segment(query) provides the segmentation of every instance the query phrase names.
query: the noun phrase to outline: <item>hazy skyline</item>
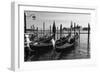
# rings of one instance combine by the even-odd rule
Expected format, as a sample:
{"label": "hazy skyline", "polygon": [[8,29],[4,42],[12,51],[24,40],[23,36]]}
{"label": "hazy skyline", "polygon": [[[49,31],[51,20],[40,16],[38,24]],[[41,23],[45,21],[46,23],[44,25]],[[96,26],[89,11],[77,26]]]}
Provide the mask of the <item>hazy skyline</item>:
{"label": "hazy skyline", "polygon": [[[54,20],[57,27],[61,27],[60,26],[61,23],[63,27],[70,27],[71,21],[74,23],[75,21],[76,25],[78,24],[83,27],[87,27],[88,25],[89,22],[90,24],[91,16],[90,14],[84,14],[78,13],[80,14],[76,13],[69,13],[65,12],[67,13],[55,12],[49,12],[35,11],[25,11],[26,15],[26,26],[28,29],[33,25],[36,27],[40,28],[38,29],[43,29],[43,22],[45,22],[45,25],[46,29],[49,29],[51,24],[52,27]],[[33,18],[32,20],[32,16],[35,16],[34,20]]]}

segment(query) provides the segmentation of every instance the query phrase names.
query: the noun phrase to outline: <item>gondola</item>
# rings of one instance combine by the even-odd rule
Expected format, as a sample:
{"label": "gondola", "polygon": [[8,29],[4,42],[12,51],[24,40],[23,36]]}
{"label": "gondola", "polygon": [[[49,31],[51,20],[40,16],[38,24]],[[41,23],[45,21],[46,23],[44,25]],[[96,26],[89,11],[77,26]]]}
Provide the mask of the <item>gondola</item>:
{"label": "gondola", "polygon": [[[59,57],[56,59],[63,59],[64,55],[65,57],[69,54],[74,50],[75,50],[76,45],[78,42],[79,35],[76,34],[76,35],[73,36],[73,38],[68,37],[70,38],[63,40],[63,42],[59,44],[54,45],[56,46],[55,52],[56,50],[56,53],[60,53]],[[69,39],[70,39],[70,40],[69,41]]]}
{"label": "gondola", "polygon": [[46,54],[51,51],[52,51],[53,47],[52,43],[48,43],[38,42],[34,42],[36,43],[31,43],[30,46],[31,50],[34,50],[34,52],[31,52],[31,55],[35,56],[30,60],[35,61],[39,60],[40,59],[38,58]]}
{"label": "gondola", "polygon": [[79,36],[78,35],[77,33],[76,35],[74,35],[71,39],[70,37],[65,39],[58,43],[56,43],[56,51],[58,52],[63,51],[67,50],[65,51],[69,51],[74,50],[75,45],[77,42]]}
{"label": "gondola", "polygon": [[68,36],[64,37],[61,38],[56,41],[56,46],[61,46],[65,44],[67,41],[68,43],[68,40],[71,36],[69,33]]}
{"label": "gondola", "polygon": [[39,40],[40,43],[50,43],[50,42],[52,38],[52,36],[49,37],[42,40]]}
{"label": "gondola", "polygon": [[53,46],[51,42],[49,43],[37,42],[30,44],[30,48],[36,52],[36,54],[41,55],[42,55],[49,52],[53,49]]}
{"label": "gondola", "polygon": [[[25,45],[24,49],[25,48],[24,52],[25,50],[25,60],[28,60],[30,56],[34,56],[33,55],[35,56],[34,60],[35,58],[38,59],[38,57],[46,53],[50,52],[53,48],[51,41],[50,43],[51,37],[49,37],[47,38],[43,39],[45,38],[41,39],[39,39],[35,41],[30,41],[30,43],[26,42],[24,43]],[[29,44],[29,46],[28,46],[25,44]]]}

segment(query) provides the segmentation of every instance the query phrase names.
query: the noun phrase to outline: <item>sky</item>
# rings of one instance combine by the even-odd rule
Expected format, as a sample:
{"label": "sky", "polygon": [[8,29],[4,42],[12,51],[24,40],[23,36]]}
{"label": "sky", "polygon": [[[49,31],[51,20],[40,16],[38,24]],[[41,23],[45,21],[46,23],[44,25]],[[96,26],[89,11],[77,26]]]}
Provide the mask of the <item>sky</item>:
{"label": "sky", "polygon": [[[91,16],[90,14],[78,13],[73,13],[69,12],[71,13],[66,12],[60,13],[62,12],[51,12],[37,11],[24,11],[26,14],[26,20],[27,28],[30,29],[33,24],[34,26],[40,28],[38,29],[43,29],[43,21],[45,24],[45,28],[47,31],[50,27],[50,24],[52,26],[54,21],[55,21],[56,27],[60,28],[60,24],[62,24],[62,27],[70,27],[71,22],[71,20],[73,24],[74,22],[79,25],[83,27],[87,27],[88,25],[89,22],[90,24]],[[35,18],[32,18],[32,16],[35,16]]]}

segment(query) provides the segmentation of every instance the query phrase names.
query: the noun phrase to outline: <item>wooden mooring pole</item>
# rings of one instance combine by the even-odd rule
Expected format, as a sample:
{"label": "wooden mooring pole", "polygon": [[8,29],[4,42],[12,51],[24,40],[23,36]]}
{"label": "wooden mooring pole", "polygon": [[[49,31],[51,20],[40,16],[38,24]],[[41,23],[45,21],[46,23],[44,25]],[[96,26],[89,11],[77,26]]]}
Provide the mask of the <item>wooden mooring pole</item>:
{"label": "wooden mooring pole", "polygon": [[45,34],[45,22],[43,22],[43,37]]}
{"label": "wooden mooring pole", "polygon": [[70,32],[72,35],[72,32],[73,24],[71,20]]}
{"label": "wooden mooring pole", "polygon": [[38,30],[38,26],[37,29],[37,40],[38,38],[38,33],[39,35]]}
{"label": "wooden mooring pole", "polygon": [[50,26],[50,37],[51,35],[51,24]]}
{"label": "wooden mooring pole", "polygon": [[58,38],[58,26],[57,28],[57,40]]}
{"label": "wooden mooring pole", "polygon": [[88,39],[87,44],[88,56],[90,56],[90,24],[88,22]]}
{"label": "wooden mooring pole", "polygon": [[80,27],[79,29],[79,50],[80,48]]}
{"label": "wooden mooring pole", "polygon": [[24,31],[26,34],[26,13],[24,13]]}
{"label": "wooden mooring pole", "polygon": [[[74,43],[74,50],[75,48],[74,53],[75,58],[76,56],[76,43]],[[76,27],[76,23],[74,21],[74,36],[75,37],[75,33],[76,29],[75,31]],[[77,40],[74,38],[75,41]]]}
{"label": "wooden mooring pole", "polygon": [[75,35],[75,31],[76,23],[74,23],[74,37]]}
{"label": "wooden mooring pole", "polygon": [[62,36],[62,23],[60,26],[60,39]]}

